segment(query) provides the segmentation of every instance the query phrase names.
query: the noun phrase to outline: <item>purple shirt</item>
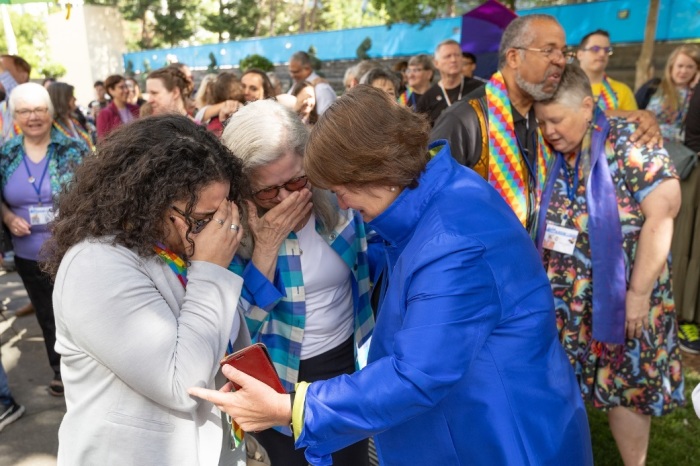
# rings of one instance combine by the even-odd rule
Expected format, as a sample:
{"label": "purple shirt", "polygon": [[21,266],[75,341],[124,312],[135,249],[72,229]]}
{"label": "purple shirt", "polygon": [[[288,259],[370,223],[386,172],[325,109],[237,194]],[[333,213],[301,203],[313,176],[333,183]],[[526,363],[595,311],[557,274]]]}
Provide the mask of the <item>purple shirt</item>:
{"label": "purple shirt", "polygon": [[[3,196],[13,213],[30,223],[29,214],[29,207],[39,205],[39,198],[32,183],[28,182],[29,175],[23,161],[10,177],[3,191]],[[39,259],[39,250],[50,236],[48,225],[31,225],[31,235],[19,237],[12,232],[12,239],[15,255],[21,258],[35,261]],[[34,184],[38,187],[43,172],[49,160],[47,156],[38,163],[35,163],[28,158],[26,160],[29,171],[35,179]],[[48,170],[40,186],[42,206],[53,206],[49,175]]]}

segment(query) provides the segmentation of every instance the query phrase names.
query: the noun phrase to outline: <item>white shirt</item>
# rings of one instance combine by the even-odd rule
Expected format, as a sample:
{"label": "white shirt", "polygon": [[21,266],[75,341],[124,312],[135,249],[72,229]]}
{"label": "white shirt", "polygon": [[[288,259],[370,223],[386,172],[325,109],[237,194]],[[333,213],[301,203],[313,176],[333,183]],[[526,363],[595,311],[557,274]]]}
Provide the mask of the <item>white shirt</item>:
{"label": "white shirt", "polygon": [[348,266],[341,258],[315,230],[315,217],[313,213],[308,222],[297,234],[301,251],[301,265],[306,297],[306,319],[300,358],[304,360],[324,353],[338,346],[347,340],[353,334],[353,301],[351,285],[352,274]]}
{"label": "white shirt", "polygon": [[[331,86],[326,82],[320,82],[314,86],[316,97],[316,110],[319,116],[336,101],[337,95]],[[313,71],[304,81],[312,83],[321,77]],[[294,83],[288,92],[291,94],[291,91],[295,83]]]}

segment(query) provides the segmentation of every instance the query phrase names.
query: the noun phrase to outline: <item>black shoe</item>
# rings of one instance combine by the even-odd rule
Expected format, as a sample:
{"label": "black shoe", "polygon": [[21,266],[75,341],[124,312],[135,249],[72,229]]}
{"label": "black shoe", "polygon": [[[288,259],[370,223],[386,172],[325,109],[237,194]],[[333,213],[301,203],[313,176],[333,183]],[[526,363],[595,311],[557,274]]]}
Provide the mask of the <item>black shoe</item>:
{"label": "black shoe", "polygon": [[48,389],[49,393],[53,396],[60,397],[64,396],[64,386],[60,375],[56,375],[50,383]]}
{"label": "black shoe", "polygon": [[692,354],[700,354],[700,333],[696,324],[688,322],[679,324],[679,330],[678,332],[680,348],[685,352]]}
{"label": "black shoe", "polygon": [[12,423],[21,417],[25,412],[25,407],[14,402],[8,407],[6,407],[0,416],[0,432],[8,425]]}

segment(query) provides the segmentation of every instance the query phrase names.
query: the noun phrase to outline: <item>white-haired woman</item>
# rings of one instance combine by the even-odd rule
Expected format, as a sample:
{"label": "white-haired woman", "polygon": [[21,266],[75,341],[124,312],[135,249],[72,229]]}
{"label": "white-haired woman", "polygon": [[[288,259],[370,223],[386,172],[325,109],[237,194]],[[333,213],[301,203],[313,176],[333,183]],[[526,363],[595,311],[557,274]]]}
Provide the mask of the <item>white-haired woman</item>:
{"label": "white-haired woman", "polygon": [[[375,324],[371,308],[367,245],[362,217],[356,211],[340,209],[332,194],[309,186],[303,167],[304,149],[308,135],[307,129],[294,112],[273,101],[261,100],[250,103],[231,116],[221,140],[242,161],[252,189],[248,209],[248,236],[230,268],[244,277],[244,289],[240,300],[253,340],[267,345],[280,378],[288,391],[294,391],[297,381],[322,380],[356,371],[356,348],[366,342]],[[295,450],[290,429],[269,429],[254,435],[269,453],[272,464],[307,465],[303,450]],[[360,466],[368,463],[367,441],[363,440],[335,453],[333,459],[335,465]]]}
{"label": "white-haired woman", "polygon": [[21,133],[4,144],[0,150],[0,184],[4,201],[1,205],[3,221],[11,233],[15,254],[16,268],[24,284],[42,330],[50,365],[55,374],[49,385],[49,393],[55,396],[63,396],[63,387],[60,371],[60,358],[54,348],[56,333],[52,300],[53,286],[48,276],[40,270],[38,263],[41,248],[50,235],[48,224],[53,218],[54,201],[62,186],[70,180],[74,169],[90,151],[84,142],[66,136],[52,126],[54,114],[54,109],[47,90],[41,84],[27,83],[16,87],[9,100],[10,111]]}
{"label": "white-haired woman", "polygon": [[635,127],[622,119],[608,118],[596,107],[587,75],[577,65],[567,65],[556,93],[552,98],[535,104],[535,110],[543,135],[558,154],[542,196],[538,240],[554,295],[557,321],[561,341],[575,370],[583,397],[596,408],[607,412],[611,430],[625,465],[644,464],[648,445],[651,417],[666,414],[684,403],[683,380],[677,334],[678,327],[671,288],[669,251],[673,232],[673,220],[680,206],[680,189],[675,171],[666,152],[658,148],[636,147],[628,142]]}

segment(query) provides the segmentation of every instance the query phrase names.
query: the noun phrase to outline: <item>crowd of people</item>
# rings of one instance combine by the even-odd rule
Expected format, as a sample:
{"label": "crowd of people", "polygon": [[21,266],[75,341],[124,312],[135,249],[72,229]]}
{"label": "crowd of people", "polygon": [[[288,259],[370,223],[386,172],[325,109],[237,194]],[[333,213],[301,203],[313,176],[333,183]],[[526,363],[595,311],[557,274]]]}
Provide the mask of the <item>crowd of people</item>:
{"label": "crowd of people", "polygon": [[[382,464],[593,464],[591,438],[584,402],[605,413],[624,465],[645,465],[652,419],[685,405],[681,350],[700,354],[700,234],[700,169],[677,171],[685,152],[700,153],[699,46],[683,44],[670,55],[661,79],[649,81],[637,93],[605,73],[613,48],[606,30],[594,30],[572,49],[560,24],[548,14],[516,18],[504,31],[498,54],[498,70],[490,77],[475,76],[477,58],[451,39],[438,44],[433,55],[419,54],[390,68],[366,59],[346,70],[342,97],[315,70],[307,52],[293,53],[289,63],[290,88],[284,93],[279,77],[256,68],[205,75],[196,83],[189,67],[177,63],[148,73],[144,83],[116,73],[94,84],[96,99],[81,110],[70,84],[48,80],[42,85],[29,82],[30,66],[19,56],[1,56],[0,80],[6,96],[0,107],[4,142],[0,150],[0,206],[8,244],[42,331],[52,371],[48,393],[65,397],[67,410],[59,431],[58,464],[232,464],[247,456],[249,465],[368,465],[370,436]],[[286,393],[282,394],[218,360],[254,342],[265,344]],[[21,417],[26,408],[15,401],[0,364],[0,430]]]}

